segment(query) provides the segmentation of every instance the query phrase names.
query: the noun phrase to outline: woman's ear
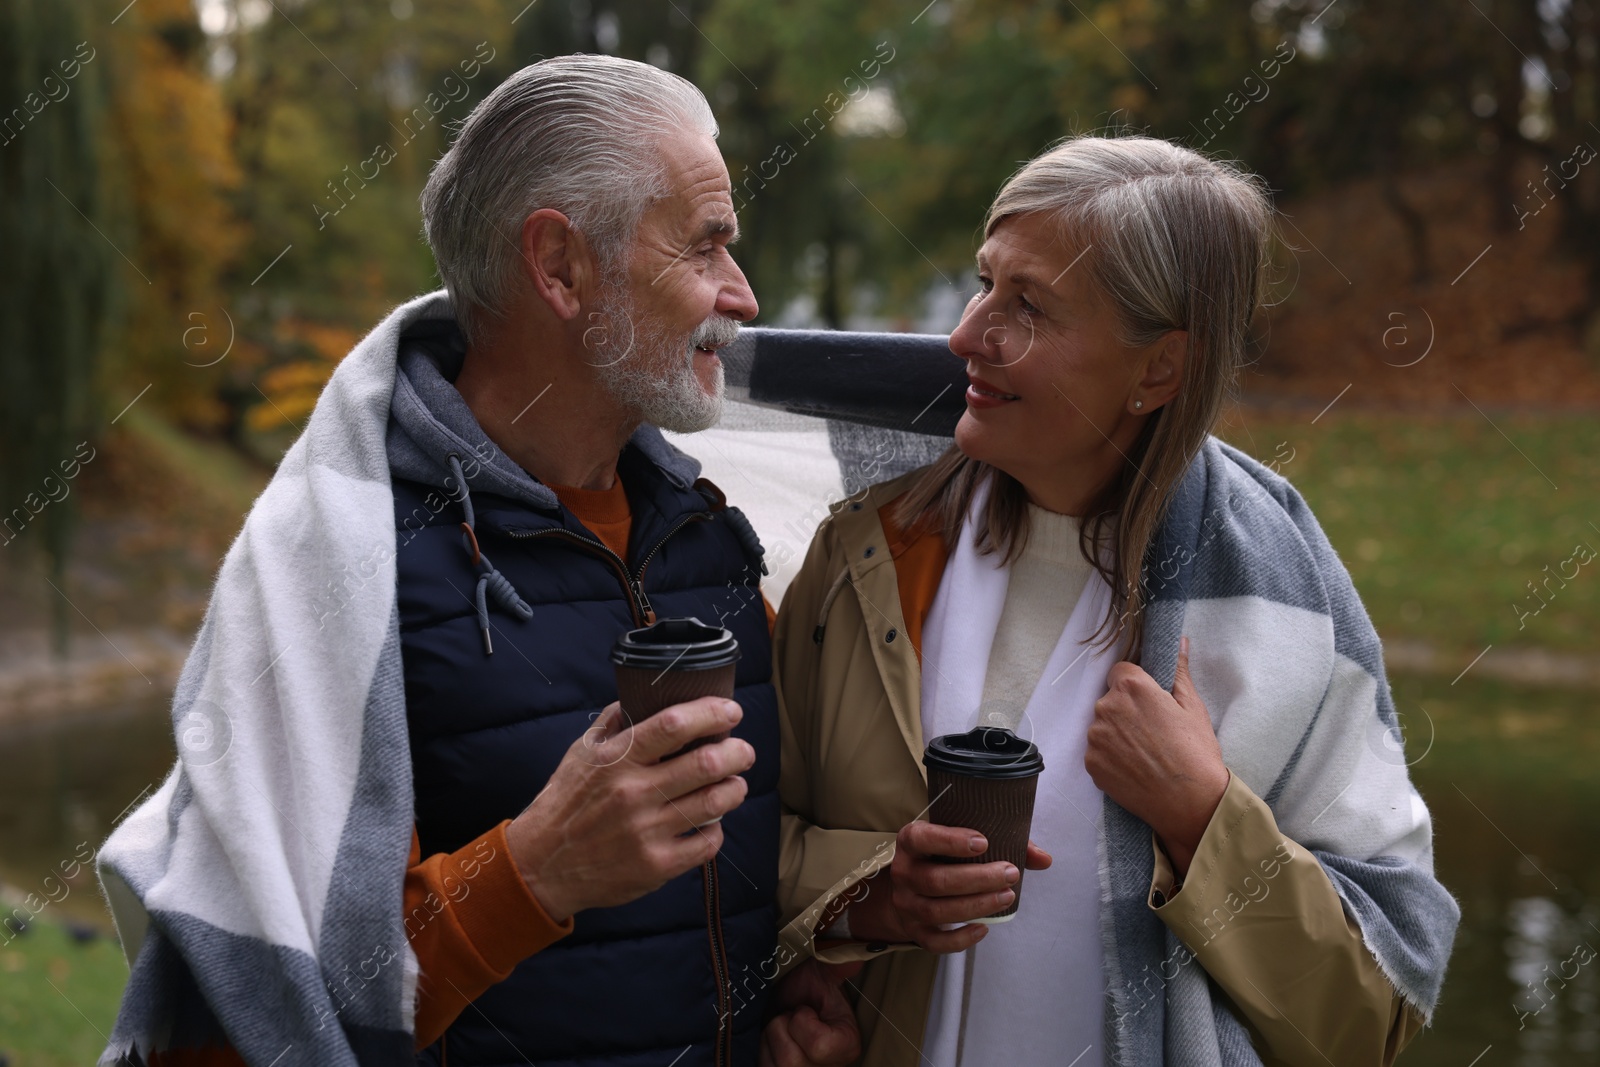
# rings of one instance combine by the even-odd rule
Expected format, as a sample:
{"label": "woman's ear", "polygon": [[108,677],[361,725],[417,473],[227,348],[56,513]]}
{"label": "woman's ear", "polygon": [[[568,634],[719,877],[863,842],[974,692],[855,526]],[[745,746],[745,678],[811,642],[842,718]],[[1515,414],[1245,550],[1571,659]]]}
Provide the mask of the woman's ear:
{"label": "woman's ear", "polygon": [[1183,330],[1172,330],[1165,334],[1148,348],[1143,371],[1135,385],[1130,404],[1138,414],[1149,414],[1170,402],[1177,394],[1182,384],[1184,369],[1188,354],[1188,332]]}
{"label": "woman's ear", "polygon": [[588,243],[565,215],[553,209],[545,208],[532,213],[524,219],[520,234],[520,249],[524,273],[535,293],[561,320],[569,320],[577,316],[594,283],[593,257]]}

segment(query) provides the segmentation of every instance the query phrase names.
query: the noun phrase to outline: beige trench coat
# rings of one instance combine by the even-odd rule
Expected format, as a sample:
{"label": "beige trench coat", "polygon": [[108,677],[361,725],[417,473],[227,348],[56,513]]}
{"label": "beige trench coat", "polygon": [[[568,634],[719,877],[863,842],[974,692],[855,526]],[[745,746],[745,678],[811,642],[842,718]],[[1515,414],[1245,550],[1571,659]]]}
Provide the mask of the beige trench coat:
{"label": "beige trench coat", "polygon": [[[782,732],[779,962],[786,968],[812,954],[826,962],[869,961],[847,991],[856,1001],[866,1066],[918,1067],[938,958],[914,946],[822,941],[812,934],[821,918],[868,889],[864,882],[891,863],[898,829],[922,814],[927,798],[920,709],[920,662],[904,617],[894,553],[878,510],[905,491],[915,472],[859,493],[836,506],[814,538],[801,571],[786,593],[775,629],[774,653]],[[1281,836],[1267,806],[1234,777],[1195,855],[1188,881],[1175,896],[1170,867],[1158,846],[1150,904],[1232,999],[1267,1064],[1390,1064],[1423,1020],[1393,992],[1315,858]],[[1298,854],[1276,877],[1281,888],[1271,908],[1260,908],[1218,940],[1193,936],[1243,871],[1285,848]],[[1317,959],[1315,982],[1306,982],[1307,952]],[[1251,987],[1274,990],[1275,1003],[1250,994]]]}
{"label": "beige trench coat", "polygon": [[[896,572],[877,508],[902,492],[909,475],[850,497],[818,531],[800,573],[785,594],[774,636],[775,676],[780,697],[782,741],[780,792],[784,805],[780,858],[781,947],[801,958],[814,952],[812,932],[826,905],[890,863],[898,828],[917,818],[926,804],[926,774],[919,759],[924,747],[920,717],[920,663],[903,619]],[[866,1062],[879,1067],[916,1066],[938,959],[921,949],[898,945],[877,955],[855,943],[816,953],[825,961],[872,960],[855,981]],[[813,639],[829,591],[833,594],[822,644]],[[844,586],[836,586],[839,574],[849,571]]]}

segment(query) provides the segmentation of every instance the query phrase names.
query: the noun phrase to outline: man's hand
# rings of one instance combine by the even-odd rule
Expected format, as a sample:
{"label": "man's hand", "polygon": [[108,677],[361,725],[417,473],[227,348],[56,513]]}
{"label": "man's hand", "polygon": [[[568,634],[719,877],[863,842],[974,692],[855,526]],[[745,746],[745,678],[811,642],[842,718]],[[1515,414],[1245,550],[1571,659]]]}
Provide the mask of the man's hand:
{"label": "man's hand", "polygon": [[776,1007],[779,1014],[768,1022],[763,1032],[758,1067],[805,1067],[848,1064],[861,1055],[859,1030],[852,1008],[840,989],[841,984],[860,970],[864,962],[829,965],[809,958],[787,975],[776,989]]}
{"label": "man's hand", "polygon": [[[987,935],[988,926],[971,921],[1006,908],[1015,898],[1013,886],[1021,876],[1014,865],[1001,861],[984,864],[946,862],[939,857],[966,859],[986,851],[988,842],[976,831],[918,821],[905,825],[897,835],[896,852],[890,867],[867,881],[867,894],[849,907],[851,935],[864,941],[913,942],[932,953],[962,952]],[[1050,867],[1052,856],[1029,842],[1025,867],[1031,871]]]}
{"label": "man's hand", "polygon": [[1182,637],[1172,692],[1168,694],[1140,667],[1127,661],[1114,664],[1108,675],[1108,693],[1096,703],[1094,720],[1088,729],[1085,767],[1101,791],[1154,829],[1180,877],[1184,874],[1228,784],[1229,776],[1208,712],[1190,677],[1188,638]]}
{"label": "man's hand", "polygon": [[618,703],[609,705],[591,729],[574,742],[540,794],[506,829],[512,859],[541,906],[557,923],[586,908],[615,906],[637,899],[714,856],[724,840],[717,820],[743,802],[748,786],[740,775],[754,764],[755,750],[744,740],[729,738],[662,761],[694,739],[727,731],[742,719],[742,709],[730,699],[707,697],[666,709],[625,730]]}

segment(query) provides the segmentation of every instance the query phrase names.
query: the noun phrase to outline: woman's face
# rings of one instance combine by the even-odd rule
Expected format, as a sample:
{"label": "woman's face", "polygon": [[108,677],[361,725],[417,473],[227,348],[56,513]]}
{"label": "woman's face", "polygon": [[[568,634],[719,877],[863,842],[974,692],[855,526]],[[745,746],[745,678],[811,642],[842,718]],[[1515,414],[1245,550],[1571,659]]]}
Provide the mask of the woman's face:
{"label": "woman's face", "polygon": [[1035,504],[1065,514],[1083,514],[1103,485],[1115,475],[1149,414],[1176,393],[1186,335],[1175,330],[1145,349],[1128,348],[1118,340],[1116,315],[1090,283],[1082,263],[1083,249],[1062,238],[1057,226],[1027,214],[1002,220],[976,255],[981,291],[972,298],[949,342],[951,350],[966,361],[970,383],[966,409],[954,437],[963,454],[1001,469],[1023,484]]}

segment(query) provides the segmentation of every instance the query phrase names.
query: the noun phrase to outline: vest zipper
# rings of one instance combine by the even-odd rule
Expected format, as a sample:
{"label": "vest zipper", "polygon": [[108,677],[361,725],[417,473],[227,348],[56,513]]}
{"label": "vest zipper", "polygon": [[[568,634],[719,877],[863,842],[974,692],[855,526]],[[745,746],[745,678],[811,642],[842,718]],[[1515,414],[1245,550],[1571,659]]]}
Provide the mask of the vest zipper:
{"label": "vest zipper", "polygon": [[704,878],[708,936],[710,944],[712,965],[717,985],[718,1007],[718,1023],[715,1046],[715,1061],[718,1067],[732,1067],[732,1033],[731,980],[726,955],[726,947],[721,923],[720,888],[715,857],[704,864]]}
{"label": "vest zipper", "polygon": [[641,560],[635,576],[635,582],[640,588],[639,592],[642,597],[642,583],[645,570],[656,554],[668,539],[691,522],[709,520],[714,517],[714,513],[710,511],[690,513],[681,519],[668,530],[645,555]]}
{"label": "vest zipper", "polygon": [[622,558],[601,542],[561,529],[551,529],[529,532],[518,532],[506,531],[508,537],[521,540],[543,537],[553,537],[582,547],[610,563],[623,585],[634,624],[639,627],[653,624],[655,617],[654,611],[639,581],[629,574]]}
{"label": "vest zipper", "polygon": [[[707,928],[713,973],[717,989],[718,1022],[715,1043],[715,1061],[718,1067],[732,1067],[732,1001],[730,968],[727,960],[725,939],[721,921],[720,886],[716,860],[714,856],[703,865],[704,896],[707,912]],[[642,558],[636,573],[635,581],[641,595],[645,570],[665,541],[690,522],[708,520],[714,517],[711,511],[690,514],[679,520]]]}
{"label": "vest zipper", "polygon": [[681,519],[658,540],[644,556],[636,572],[630,575],[623,559],[602,542],[562,529],[551,529],[528,532],[506,531],[508,537],[521,540],[543,537],[554,537],[581,546],[601,556],[609,562],[620,578],[629,597],[630,611],[639,627],[655,623],[656,615],[643,588],[643,580],[645,569],[666,541],[690,522],[707,520],[713,517],[713,513],[708,511],[693,513]]}
{"label": "vest zipper", "polygon": [[[707,927],[712,966],[717,989],[718,1024],[715,1041],[717,1067],[732,1067],[731,979],[721,921],[720,892],[715,857],[703,866],[704,900],[707,912]],[[644,571],[666,541],[691,522],[713,519],[715,513],[706,511],[689,514],[677,522],[645,554],[636,571],[630,575],[623,559],[603,543],[563,529],[551,529],[525,533],[507,532],[513,539],[530,539],[538,537],[556,537],[595,552],[613,565],[629,596],[631,612],[637,625],[650,625],[656,621],[656,615],[643,589]]]}

